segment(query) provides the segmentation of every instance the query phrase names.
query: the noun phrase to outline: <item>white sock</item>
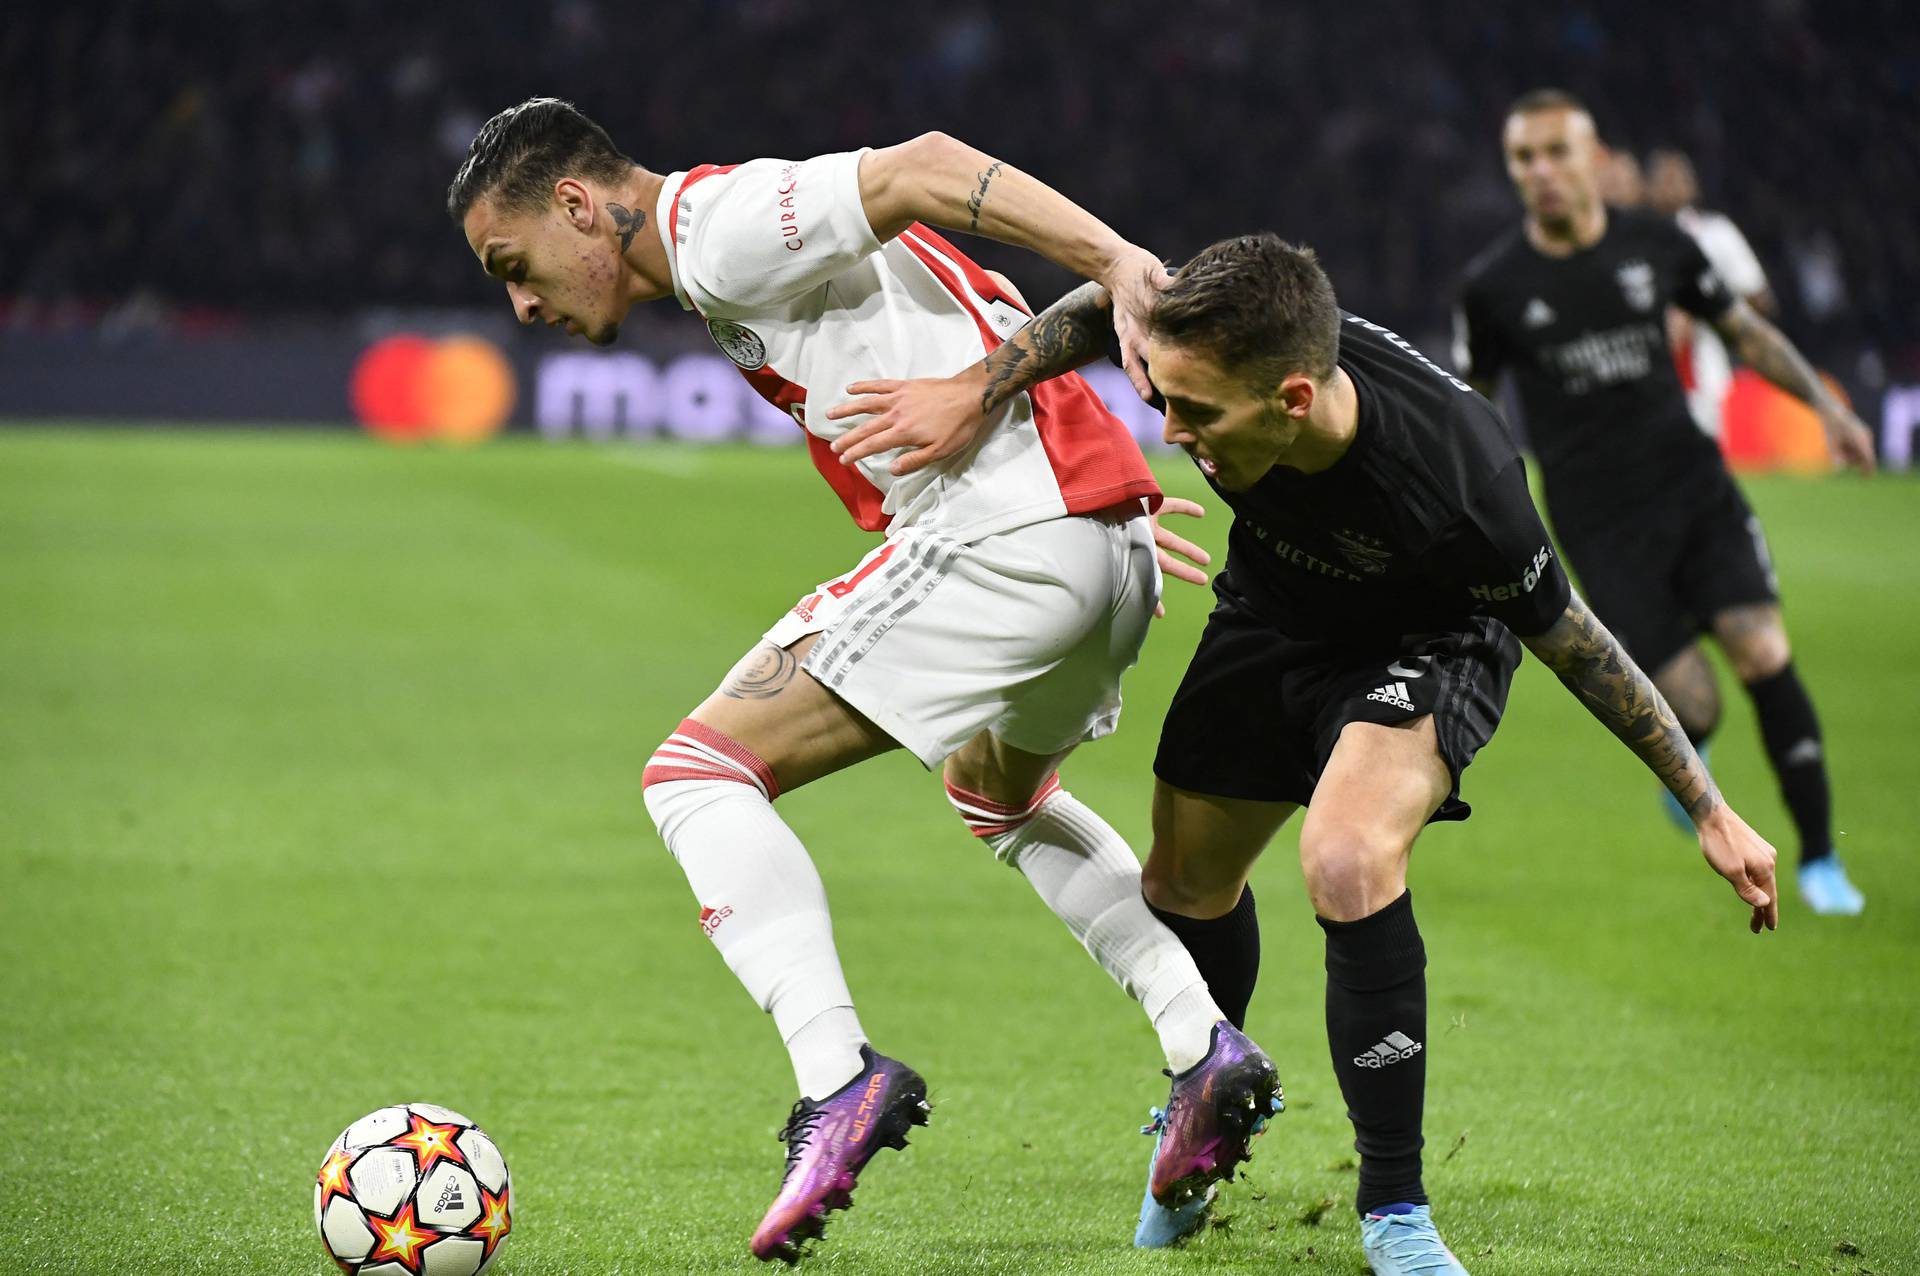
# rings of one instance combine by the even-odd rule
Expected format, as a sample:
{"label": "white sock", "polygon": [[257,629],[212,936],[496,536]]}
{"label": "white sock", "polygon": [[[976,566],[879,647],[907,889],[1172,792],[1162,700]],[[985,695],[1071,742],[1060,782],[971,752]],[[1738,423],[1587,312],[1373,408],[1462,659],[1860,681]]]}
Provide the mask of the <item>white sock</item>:
{"label": "white sock", "polygon": [[1182,941],[1152,915],[1141,893],[1140,864],[1128,846],[1105,821],[1063,789],[1055,775],[1025,806],[1012,807],[948,786],[948,796],[973,831],[994,850],[997,858],[1018,868],[1049,907],[1109,975],[1143,1006],[1159,1037],[1169,1068],[1180,1073],[1203,1059],[1209,1048],[1213,1024],[1223,1018]]}
{"label": "white sock", "polygon": [[867,1039],[855,1009],[849,1005],[829,1008],[798,1028],[786,1041],[801,1095],[814,1100],[827,1098],[859,1074],[866,1067],[860,1052]]}
{"label": "white sock", "polygon": [[684,871],[701,907],[700,924],[749,994],[771,1015],[788,1049],[801,1095],[820,1099],[841,1087],[865,1067],[858,1050],[866,1042],[838,959],[823,885],[804,847],[770,805],[779,788],[763,761],[724,735],[689,719],[657,750],[643,774],[644,798],[661,836]]}

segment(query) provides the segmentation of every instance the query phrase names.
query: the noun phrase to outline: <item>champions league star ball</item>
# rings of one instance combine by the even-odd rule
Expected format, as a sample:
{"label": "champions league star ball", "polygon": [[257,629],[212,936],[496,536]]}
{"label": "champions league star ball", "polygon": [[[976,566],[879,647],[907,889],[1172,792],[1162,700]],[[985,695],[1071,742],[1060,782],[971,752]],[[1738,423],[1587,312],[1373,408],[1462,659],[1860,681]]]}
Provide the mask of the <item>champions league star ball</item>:
{"label": "champions league star ball", "polygon": [[497,1146],[468,1118],[435,1104],[415,1103],[382,1108],[351,1124],[333,1144],[320,1168],[315,1191],[314,1217],[324,1248],[345,1272],[358,1276],[474,1276],[491,1265],[509,1231],[509,1172]]}

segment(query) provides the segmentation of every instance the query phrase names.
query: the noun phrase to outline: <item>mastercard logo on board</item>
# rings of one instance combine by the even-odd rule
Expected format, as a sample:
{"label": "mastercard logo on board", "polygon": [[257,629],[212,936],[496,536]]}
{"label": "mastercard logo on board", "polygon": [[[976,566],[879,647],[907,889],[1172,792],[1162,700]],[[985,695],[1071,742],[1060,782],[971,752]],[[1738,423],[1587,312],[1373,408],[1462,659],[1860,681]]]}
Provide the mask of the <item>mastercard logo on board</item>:
{"label": "mastercard logo on board", "polygon": [[512,413],[518,391],[511,365],[495,344],[477,336],[458,335],[437,339],[411,334],[396,334],[369,345],[356,362],[350,383],[350,400],[357,419],[371,433],[390,442],[409,443],[433,440],[461,444],[478,443],[498,433]]}

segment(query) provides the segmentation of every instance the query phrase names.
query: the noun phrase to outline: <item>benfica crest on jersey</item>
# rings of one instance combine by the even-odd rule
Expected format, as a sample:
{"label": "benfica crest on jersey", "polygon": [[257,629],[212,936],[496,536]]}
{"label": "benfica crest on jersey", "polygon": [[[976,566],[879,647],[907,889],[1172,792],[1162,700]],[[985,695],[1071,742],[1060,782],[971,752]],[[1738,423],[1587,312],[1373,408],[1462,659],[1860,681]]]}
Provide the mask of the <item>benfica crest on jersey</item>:
{"label": "benfica crest on jersey", "polygon": [[715,319],[706,321],[712,339],[724,354],[740,368],[750,371],[764,367],[767,361],[766,345],[759,335],[743,325],[728,321]]}
{"label": "benfica crest on jersey", "polygon": [[1653,308],[1656,300],[1655,273],[1653,267],[1644,260],[1634,259],[1623,263],[1616,269],[1616,278],[1628,303],[1637,310],[1648,311]]}
{"label": "benfica crest on jersey", "polygon": [[1381,575],[1388,570],[1386,560],[1391,557],[1391,552],[1383,548],[1380,539],[1349,529],[1344,529],[1333,534],[1333,538],[1342,554],[1353,568],[1367,575]]}

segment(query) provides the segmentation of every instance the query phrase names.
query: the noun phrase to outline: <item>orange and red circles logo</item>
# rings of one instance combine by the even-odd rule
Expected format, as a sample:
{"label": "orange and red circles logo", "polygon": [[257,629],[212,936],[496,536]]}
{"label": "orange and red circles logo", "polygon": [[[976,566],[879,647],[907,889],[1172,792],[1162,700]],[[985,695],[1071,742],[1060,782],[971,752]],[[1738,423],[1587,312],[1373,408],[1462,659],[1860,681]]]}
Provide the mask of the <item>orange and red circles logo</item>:
{"label": "orange and red circles logo", "polygon": [[477,443],[493,436],[505,425],[515,404],[517,389],[511,364],[494,344],[477,336],[457,335],[436,340],[413,334],[396,334],[374,343],[361,354],[352,374],[350,394],[354,414],[369,432],[388,441],[406,443],[435,440],[461,444]]}

